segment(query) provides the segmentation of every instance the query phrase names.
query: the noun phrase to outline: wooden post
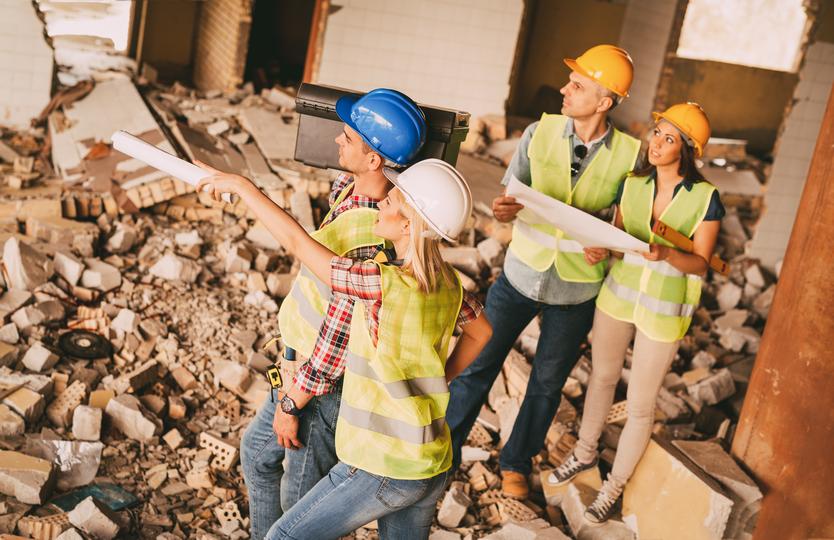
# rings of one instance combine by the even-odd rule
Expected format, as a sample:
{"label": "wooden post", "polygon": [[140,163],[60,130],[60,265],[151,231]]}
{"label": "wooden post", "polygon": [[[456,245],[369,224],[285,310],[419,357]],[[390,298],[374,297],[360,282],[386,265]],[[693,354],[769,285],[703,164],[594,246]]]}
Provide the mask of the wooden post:
{"label": "wooden post", "polygon": [[834,538],[834,380],[834,206],[834,95],[830,96],[781,272],[773,305],[770,312],[733,443],[732,453],[743,462],[762,487],[765,494],[754,539],[781,539]]}

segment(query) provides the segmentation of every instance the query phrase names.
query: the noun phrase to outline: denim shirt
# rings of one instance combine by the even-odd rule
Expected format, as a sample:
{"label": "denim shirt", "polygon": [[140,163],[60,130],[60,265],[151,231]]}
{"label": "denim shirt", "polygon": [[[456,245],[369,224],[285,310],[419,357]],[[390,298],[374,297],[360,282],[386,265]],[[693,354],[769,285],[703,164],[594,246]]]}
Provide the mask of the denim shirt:
{"label": "denim shirt", "polygon": [[[509,248],[504,263],[504,272],[508,280],[517,291],[531,300],[551,305],[573,305],[582,303],[592,299],[598,295],[602,283],[569,282],[561,279],[553,264],[542,273],[530,267],[519,259]],[[515,153],[501,183],[506,186],[513,175],[520,181],[528,186],[532,184],[528,148],[538,122],[534,122],[525,129]],[[572,177],[572,187],[581,176],[602,144],[610,148],[613,130],[609,124],[607,131],[599,138],[589,142],[587,155],[581,160],[578,174]],[[575,133],[572,119],[568,119],[563,136],[571,138],[572,148],[584,144]],[[576,159],[572,152],[571,159]]]}

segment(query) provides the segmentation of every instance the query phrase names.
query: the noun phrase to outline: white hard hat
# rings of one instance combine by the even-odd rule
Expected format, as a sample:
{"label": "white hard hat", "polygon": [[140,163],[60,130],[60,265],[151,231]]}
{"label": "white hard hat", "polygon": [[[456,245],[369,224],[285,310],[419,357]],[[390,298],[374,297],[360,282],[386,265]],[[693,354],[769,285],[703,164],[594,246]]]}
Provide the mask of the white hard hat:
{"label": "white hard hat", "polygon": [[389,168],[384,168],[384,174],[403,194],[408,204],[414,208],[433,230],[446,240],[454,241],[462,231],[472,211],[472,197],[468,186],[462,175],[451,165],[439,159],[431,158],[416,163],[401,173]]}

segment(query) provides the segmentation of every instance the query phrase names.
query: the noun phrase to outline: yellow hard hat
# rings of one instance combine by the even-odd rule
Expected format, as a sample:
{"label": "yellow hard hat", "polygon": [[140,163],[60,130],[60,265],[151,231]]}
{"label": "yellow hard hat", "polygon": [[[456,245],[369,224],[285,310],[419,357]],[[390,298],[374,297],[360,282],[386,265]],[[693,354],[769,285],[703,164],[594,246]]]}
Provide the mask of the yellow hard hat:
{"label": "yellow hard hat", "polygon": [[574,71],[593,79],[603,86],[621,97],[628,97],[628,92],[633,79],[633,64],[630,56],[624,49],[611,45],[604,44],[595,46],[589,49],[576,59],[564,58],[565,64]]}
{"label": "yellow hard hat", "polygon": [[701,156],[705,145],[710,137],[711,130],[708,118],[701,106],[693,102],[687,102],[671,106],[663,113],[655,112],[652,114],[656,123],[663,119],[669,122],[677,128],[685,137],[690,144],[695,147],[696,156]]}

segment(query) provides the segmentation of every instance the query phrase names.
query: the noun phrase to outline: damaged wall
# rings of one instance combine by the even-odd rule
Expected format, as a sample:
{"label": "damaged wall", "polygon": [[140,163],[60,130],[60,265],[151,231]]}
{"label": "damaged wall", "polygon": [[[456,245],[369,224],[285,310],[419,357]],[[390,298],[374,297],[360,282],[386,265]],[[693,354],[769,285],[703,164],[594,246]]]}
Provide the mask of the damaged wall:
{"label": "damaged wall", "polygon": [[630,0],[627,5],[618,45],[629,51],[634,63],[634,77],[628,98],[612,112],[611,117],[621,126],[639,132],[639,125],[651,122],[651,114],[660,77],[664,64],[672,30],[675,23],[680,24],[681,18],[676,19],[676,15],[681,2],[671,2],[667,0]]}
{"label": "damaged wall", "polygon": [[26,2],[19,0],[0,0],[0,81],[0,124],[23,127],[28,125],[31,118],[37,116],[50,98],[53,74],[53,52],[44,37],[44,29],[31,2]]}
{"label": "damaged wall", "polygon": [[144,0],[148,3],[141,54],[142,61],[149,64],[155,69],[160,80],[167,81],[179,80],[190,83],[194,57],[196,27],[202,3],[189,0]]}
{"label": "damaged wall", "polygon": [[251,23],[252,0],[213,0],[209,2],[203,2],[198,25],[193,79],[196,86],[203,90],[227,90],[242,84]]}
{"label": "damaged wall", "polygon": [[766,154],[771,151],[786,107],[790,99],[797,80],[797,74],[718,62],[697,60],[675,57],[669,65],[673,72],[668,89],[668,104],[695,100],[703,106],[710,118],[713,136],[744,139],[748,140],[748,150],[757,154]]}
{"label": "damaged wall", "polygon": [[[509,113],[536,118],[543,112],[558,112],[561,106],[561,96],[558,91],[567,81],[570,71],[561,60],[566,57],[576,57],[589,47],[602,43],[617,43],[627,7],[624,2],[570,0],[557,2],[543,1],[530,1],[528,7],[530,11],[526,36],[522,37],[524,50],[515,69],[509,106]],[[504,28],[508,33],[512,29]]]}
{"label": "damaged wall", "polygon": [[829,94],[834,83],[834,0],[826,0],[821,6],[813,41],[809,46],[799,74],[799,82],[793,94],[793,106],[787,111],[774,157],[774,161],[767,187],[764,213],[757,226],[749,255],[760,259],[763,264],[772,269],[784,256],[811,161]]}
{"label": "damaged wall", "polygon": [[399,89],[421,102],[462,109],[476,115],[503,111],[509,88],[509,79],[523,7],[523,0],[458,0],[454,2],[393,0],[386,2],[367,0],[333,0],[325,32],[320,69],[313,82],[367,91],[376,87],[391,87]]}

